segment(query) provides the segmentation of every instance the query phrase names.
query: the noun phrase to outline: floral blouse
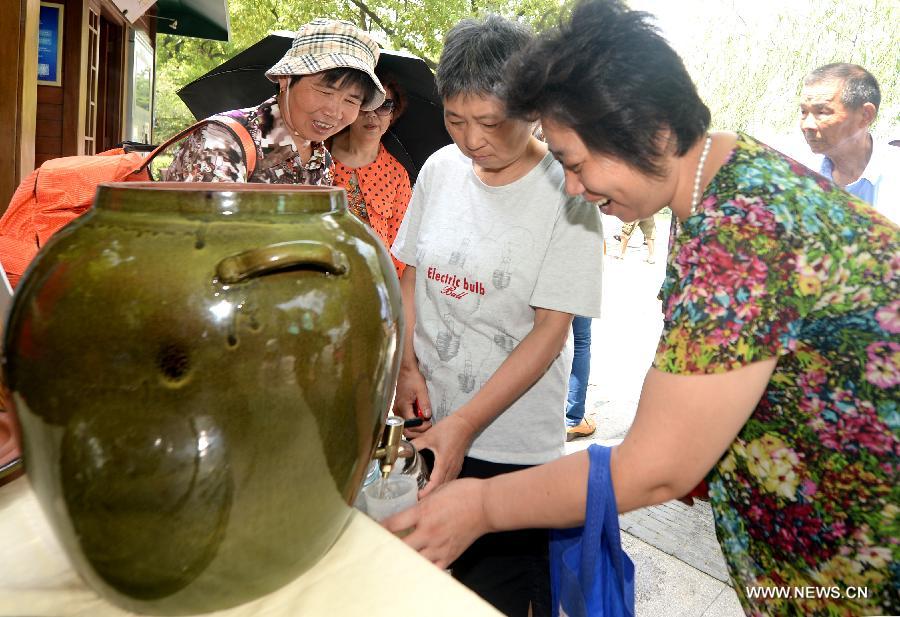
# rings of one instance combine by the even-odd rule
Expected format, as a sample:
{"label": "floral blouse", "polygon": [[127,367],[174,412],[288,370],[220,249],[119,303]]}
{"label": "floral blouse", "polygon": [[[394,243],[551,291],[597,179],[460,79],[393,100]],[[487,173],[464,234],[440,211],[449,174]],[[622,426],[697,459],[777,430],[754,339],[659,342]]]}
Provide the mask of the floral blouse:
{"label": "floral blouse", "polygon": [[[373,228],[389,251],[395,239],[406,212],[411,196],[411,188],[408,174],[402,164],[381,145],[375,161],[363,167],[355,169],[346,166],[336,159],[334,185],[346,188],[348,193],[349,210]],[[398,276],[402,275],[405,265],[391,255]]]}
{"label": "floral blouse", "polygon": [[310,159],[304,163],[296,149],[290,131],[282,120],[276,98],[272,97],[256,107],[222,113],[236,119],[246,127],[257,148],[257,165],[253,176],[248,181],[246,166],[239,143],[228,130],[219,125],[207,125],[183,140],[166,172],[166,179],[170,181],[225,182],[252,182],[281,184],[333,185],[333,160],[322,142],[314,142]]}
{"label": "floral blouse", "polygon": [[654,363],[659,370],[682,374],[722,373],[767,358],[778,357],[777,366],[755,411],[708,478],[717,531],[741,603],[749,615],[867,615],[900,613],[900,299],[900,231],[886,217],[822,177],[746,135],[740,135],[734,151],[705,192],[699,212],[673,228],[666,278],[661,291],[665,325]]}
{"label": "floral blouse", "polygon": [[[370,221],[366,207],[365,200],[359,182],[359,177],[355,169],[349,169],[345,188],[347,192],[348,210],[363,222],[370,225]],[[336,164],[336,169],[340,165],[339,160]]]}

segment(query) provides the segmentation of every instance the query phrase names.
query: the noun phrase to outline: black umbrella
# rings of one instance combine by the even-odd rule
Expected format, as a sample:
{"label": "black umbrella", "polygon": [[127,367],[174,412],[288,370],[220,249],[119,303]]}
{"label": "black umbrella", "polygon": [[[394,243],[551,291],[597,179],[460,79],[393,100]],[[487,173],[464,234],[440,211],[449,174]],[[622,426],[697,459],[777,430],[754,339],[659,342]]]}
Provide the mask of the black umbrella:
{"label": "black umbrella", "polygon": [[[390,129],[383,139],[385,147],[407,168],[412,183],[428,156],[451,141],[443,122],[443,109],[437,92],[433,73],[421,58],[404,52],[383,50],[376,70],[392,75],[407,95],[408,106],[405,112]],[[294,36],[293,32],[280,31],[271,34],[177,91],[178,95],[198,120],[223,111],[255,106],[275,93],[274,85],[265,77],[265,72],[280,59],[290,47]]]}

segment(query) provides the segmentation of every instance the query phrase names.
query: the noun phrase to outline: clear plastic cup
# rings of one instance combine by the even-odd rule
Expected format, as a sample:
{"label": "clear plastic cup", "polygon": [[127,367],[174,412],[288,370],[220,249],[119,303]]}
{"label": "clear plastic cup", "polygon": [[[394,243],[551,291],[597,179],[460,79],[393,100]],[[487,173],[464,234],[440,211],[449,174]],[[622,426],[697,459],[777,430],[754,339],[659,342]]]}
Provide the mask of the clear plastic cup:
{"label": "clear plastic cup", "polygon": [[376,459],[371,462],[361,488],[353,505],[359,510],[364,513],[367,513],[364,493],[365,487],[375,482],[381,478],[380,468]]}
{"label": "clear plastic cup", "polygon": [[377,521],[381,521],[416,504],[417,500],[418,485],[415,477],[404,475],[393,475],[384,480],[380,478],[367,486],[363,489],[367,514]]}

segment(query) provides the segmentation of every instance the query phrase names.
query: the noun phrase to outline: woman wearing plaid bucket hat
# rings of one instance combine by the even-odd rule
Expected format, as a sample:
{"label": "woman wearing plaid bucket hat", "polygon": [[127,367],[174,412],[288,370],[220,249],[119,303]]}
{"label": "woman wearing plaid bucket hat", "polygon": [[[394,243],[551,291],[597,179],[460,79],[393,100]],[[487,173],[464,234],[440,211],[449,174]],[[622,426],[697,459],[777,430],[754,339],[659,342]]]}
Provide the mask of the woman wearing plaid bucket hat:
{"label": "woman wearing plaid bucket hat", "polygon": [[173,181],[213,181],[325,185],[333,184],[333,159],[323,143],[355,121],[360,111],[378,108],[385,99],[384,88],[374,71],[379,55],[379,47],[372,37],[349,22],[319,18],[304,25],[298,30],[291,47],[281,60],[265,73],[276,86],[277,93],[256,107],[220,113],[233,118],[246,127],[257,149],[257,166],[248,179],[242,147],[230,131],[217,124],[205,125],[183,141],[166,173],[166,179]]}

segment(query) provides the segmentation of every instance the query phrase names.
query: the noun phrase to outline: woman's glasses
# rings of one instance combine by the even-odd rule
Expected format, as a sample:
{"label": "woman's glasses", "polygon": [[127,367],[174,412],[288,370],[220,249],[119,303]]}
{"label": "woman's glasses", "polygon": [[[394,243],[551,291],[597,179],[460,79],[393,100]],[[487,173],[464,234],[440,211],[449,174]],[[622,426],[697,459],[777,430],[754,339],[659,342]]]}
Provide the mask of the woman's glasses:
{"label": "woman's glasses", "polygon": [[396,105],[394,100],[390,99],[385,99],[381,106],[373,110],[377,115],[382,117],[390,115],[394,110]]}

